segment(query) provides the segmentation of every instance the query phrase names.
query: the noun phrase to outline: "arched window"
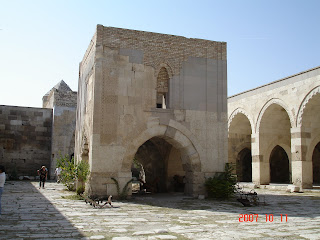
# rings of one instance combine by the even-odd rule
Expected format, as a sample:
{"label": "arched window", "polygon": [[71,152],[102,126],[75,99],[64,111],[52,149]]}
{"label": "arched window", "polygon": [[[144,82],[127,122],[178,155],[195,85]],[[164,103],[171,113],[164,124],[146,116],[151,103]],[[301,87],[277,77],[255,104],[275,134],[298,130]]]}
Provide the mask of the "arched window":
{"label": "arched window", "polygon": [[158,108],[166,109],[168,106],[169,88],[169,75],[165,67],[162,67],[159,72],[158,74],[157,81],[157,101],[156,103]]}

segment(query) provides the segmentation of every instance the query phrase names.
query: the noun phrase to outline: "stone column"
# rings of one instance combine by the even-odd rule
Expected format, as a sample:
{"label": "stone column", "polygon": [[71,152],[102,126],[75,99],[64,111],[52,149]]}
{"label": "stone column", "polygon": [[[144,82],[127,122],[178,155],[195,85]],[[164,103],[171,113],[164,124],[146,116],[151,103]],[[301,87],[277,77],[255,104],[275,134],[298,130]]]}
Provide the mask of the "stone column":
{"label": "stone column", "polygon": [[[118,183],[119,187],[120,194],[125,193],[126,193],[127,197],[130,198],[132,194],[132,183],[126,184],[132,179],[132,175],[131,171],[128,172],[91,172],[91,174],[89,180],[86,185],[86,190],[88,195],[90,196],[106,198],[110,195],[115,196],[113,197],[118,198],[119,196],[116,182]],[[124,191],[124,189],[127,184],[127,190],[128,191]],[[116,181],[112,180],[113,177]]]}
{"label": "stone column", "polygon": [[186,178],[185,193],[194,197],[199,197],[197,196],[205,194],[205,188],[204,186],[205,180],[204,176],[205,174],[201,172],[186,172]]}
{"label": "stone column", "polygon": [[307,143],[310,139],[311,135],[311,130],[304,128],[297,127],[299,128],[291,128],[291,143],[292,165],[292,180],[293,184],[301,189],[306,188],[312,188],[313,179],[312,164],[312,159],[306,159],[306,156],[309,144]]}
{"label": "stone column", "polygon": [[[127,195],[128,198],[131,198],[132,192],[132,183],[128,183],[132,180],[132,172],[130,171],[126,172],[118,172],[118,179],[120,190],[120,194],[124,194]],[[125,190],[125,186],[127,190],[126,192]],[[127,188],[126,186],[127,184]],[[112,194],[111,192],[110,194]]]}
{"label": "stone column", "polygon": [[251,135],[251,141],[252,161],[252,181],[253,183],[258,185],[263,184],[269,184],[270,180],[270,168],[268,159],[265,159],[261,152],[260,147],[260,142],[259,144],[260,137],[259,133],[256,133]]}

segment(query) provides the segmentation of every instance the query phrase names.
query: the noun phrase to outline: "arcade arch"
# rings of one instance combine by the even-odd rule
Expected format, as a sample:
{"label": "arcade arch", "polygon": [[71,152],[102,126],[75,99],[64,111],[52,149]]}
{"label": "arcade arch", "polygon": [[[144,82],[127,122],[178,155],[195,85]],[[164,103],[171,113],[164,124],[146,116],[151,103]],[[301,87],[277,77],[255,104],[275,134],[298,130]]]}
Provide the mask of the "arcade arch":
{"label": "arcade arch", "polygon": [[289,120],[289,124],[288,125],[290,128],[294,126],[294,117],[288,109],[289,109],[287,105],[281,100],[277,98],[273,98],[266,102],[264,106],[261,109],[258,115],[255,128],[256,132],[260,132],[261,130],[261,122],[264,117],[265,122],[266,121],[267,121],[265,113],[268,112],[268,114],[267,116],[273,117],[272,113],[273,114],[277,114],[278,110],[280,110],[280,112],[287,112],[285,113],[286,117],[285,116],[286,120],[285,121]]}
{"label": "arcade arch", "polygon": [[235,172],[237,176],[237,181],[248,182],[252,182],[252,166],[251,143],[251,136],[252,132],[251,123],[247,115],[244,110],[238,109],[229,119],[229,129],[228,146],[229,162],[235,164]]}
{"label": "arcade arch", "polygon": [[[315,120],[319,118],[319,112],[312,112],[315,110],[319,110],[320,90],[320,86],[316,86],[318,87],[313,88],[305,97],[300,105],[297,116],[297,126],[300,127],[312,127],[312,125],[316,127],[317,125]],[[318,115],[316,116],[312,115],[314,114]]]}
{"label": "arcade arch", "polygon": [[[261,119],[258,120],[259,124],[257,126],[259,137],[259,152],[262,157],[262,159],[266,159],[264,163],[265,168],[270,168],[264,170],[265,174],[269,172],[269,176],[265,176],[265,182],[280,182],[282,183],[290,181],[290,168],[289,160],[291,156],[288,156],[286,152],[281,146],[291,146],[291,123],[290,118],[286,109],[283,104],[279,105],[278,103],[272,103],[267,105],[267,107],[263,109]],[[285,169],[278,173],[278,171],[280,168]],[[287,152],[291,153],[290,147]],[[279,175],[283,175],[283,178],[277,176]],[[270,152],[270,145],[273,148]],[[276,164],[284,164],[283,166]],[[287,159],[282,161],[282,158]]]}
{"label": "arcade arch", "polygon": [[199,147],[196,147],[190,139],[194,136],[185,129],[164,125],[157,125],[146,130],[132,142],[125,155],[125,157],[122,163],[122,171],[125,172],[131,171],[133,159],[136,158],[141,164],[146,166],[146,180],[152,183],[153,187],[157,186],[157,191],[162,192],[175,190],[173,177],[176,175],[183,178],[184,176],[183,182],[185,183],[184,190],[185,194],[192,194],[201,185],[199,181],[201,177],[201,167],[199,151]]}
{"label": "arcade arch", "polygon": [[139,171],[140,169],[140,186],[144,188],[146,191],[155,193],[170,192],[174,191],[177,192],[184,192],[185,178],[186,173],[183,167],[181,156],[181,152],[165,140],[159,137],[153,137],[140,146],[137,151],[135,155],[135,160],[140,166]]}
{"label": "arcade arch", "polygon": [[305,129],[309,130],[310,133],[311,131],[311,138],[315,138],[315,137],[319,136],[319,132],[320,126],[319,128],[320,112],[320,103],[319,105],[320,99],[320,93],[315,90],[314,89],[315,93],[311,92],[310,95],[312,95],[310,99],[304,103],[303,102],[304,107],[302,108],[301,106],[300,111],[298,117],[301,116],[301,121],[297,123],[299,124],[300,123],[302,128]]}
{"label": "arcade arch", "polygon": [[[300,189],[311,188],[313,183],[319,184],[320,178],[320,155],[319,151],[320,141],[320,128],[319,124],[320,120],[320,67],[316,67],[305,71],[235,95],[228,98],[229,120],[229,138],[229,162],[235,162],[237,158],[241,158],[241,155],[236,155],[241,152],[240,145],[234,144],[230,144],[237,142],[237,135],[233,134],[238,126],[232,126],[234,118],[241,112],[248,117],[249,121],[254,124],[252,128],[251,140],[252,164],[252,180],[256,185],[267,184],[271,182],[291,182]],[[286,158],[285,162],[277,164],[285,165],[286,172],[281,175],[285,175],[285,179],[277,179],[275,176],[274,162],[280,161],[280,158]],[[249,118],[252,114],[252,122]],[[246,114],[248,111],[250,115]]]}
{"label": "arcade arch", "polygon": [[313,184],[320,184],[320,128],[319,124],[320,120],[320,87],[318,86],[309,92],[309,93],[305,98],[300,107],[297,120],[297,124],[301,126],[301,130],[305,132],[304,137],[302,140],[307,148],[306,154],[305,158],[307,162],[312,162],[312,170],[309,174],[313,176],[312,180]]}

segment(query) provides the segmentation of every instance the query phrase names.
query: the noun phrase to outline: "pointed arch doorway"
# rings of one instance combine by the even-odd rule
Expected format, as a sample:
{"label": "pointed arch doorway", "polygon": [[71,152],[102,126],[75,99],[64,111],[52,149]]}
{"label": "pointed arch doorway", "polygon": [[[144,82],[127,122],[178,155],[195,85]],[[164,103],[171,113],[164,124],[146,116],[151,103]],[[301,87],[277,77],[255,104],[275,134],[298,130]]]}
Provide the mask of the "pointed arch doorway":
{"label": "pointed arch doorway", "polygon": [[283,148],[278,145],[273,148],[273,149],[270,155],[270,182],[273,183],[290,183],[290,175],[289,160],[288,156],[286,152]]}

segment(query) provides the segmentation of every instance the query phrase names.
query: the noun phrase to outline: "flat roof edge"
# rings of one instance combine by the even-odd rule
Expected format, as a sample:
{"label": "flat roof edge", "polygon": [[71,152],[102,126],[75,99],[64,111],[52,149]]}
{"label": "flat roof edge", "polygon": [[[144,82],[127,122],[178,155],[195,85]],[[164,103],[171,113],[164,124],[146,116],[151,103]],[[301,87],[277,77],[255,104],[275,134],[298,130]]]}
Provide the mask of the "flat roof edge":
{"label": "flat roof edge", "polygon": [[320,70],[320,66],[319,66],[312,68],[295,74],[293,75],[288,76],[284,78],[271,82],[260,86],[249,90],[247,90],[243,92],[229,96],[228,99],[239,96],[243,94],[255,91],[264,87],[272,85],[286,80],[297,76],[305,74],[309,72],[315,71],[316,70]]}
{"label": "flat roof edge", "polygon": [[187,36],[177,35],[169,34],[157,32],[148,31],[142,30],[138,30],[126,28],[115,27],[111,26],[105,26],[101,24],[97,24],[97,26],[101,26],[105,28],[113,29],[121,31],[127,31],[141,33],[151,34],[160,35],[164,35],[173,37],[184,38],[190,40],[194,40],[208,42],[214,42],[227,44],[227,42],[225,41],[220,41],[205,39],[199,38],[185,37]]}
{"label": "flat roof edge", "polygon": [[10,107],[15,108],[23,108],[32,109],[39,110],[52,111],[52,109],[50,108],[32,107],[24,106],[8,105],[0,105],[0,107],[8,107],[12,108]]}

